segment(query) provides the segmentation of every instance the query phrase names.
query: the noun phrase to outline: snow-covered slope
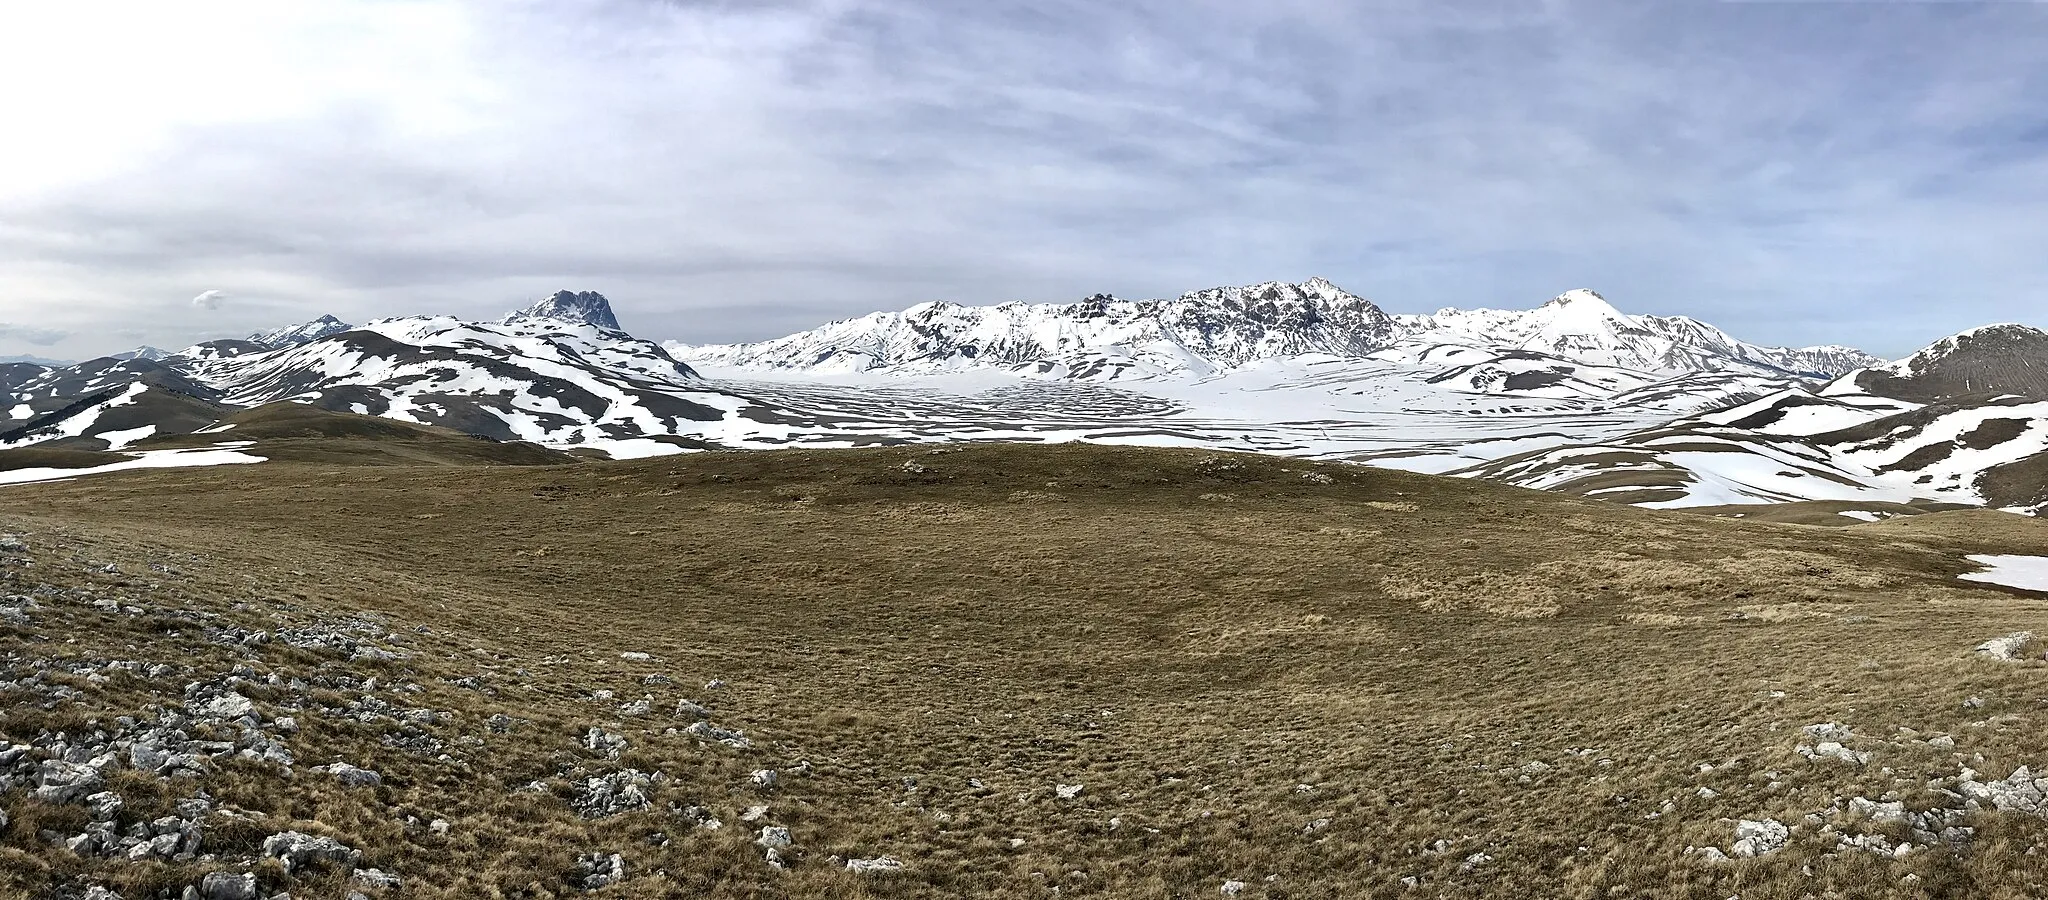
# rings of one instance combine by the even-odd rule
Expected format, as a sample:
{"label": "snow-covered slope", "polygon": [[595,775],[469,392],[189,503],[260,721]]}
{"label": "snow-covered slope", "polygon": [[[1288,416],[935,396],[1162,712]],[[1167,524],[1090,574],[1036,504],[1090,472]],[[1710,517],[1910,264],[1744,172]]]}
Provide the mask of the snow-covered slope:
{"label": "snow-covered slope", "polygon": [[1373,304],[1318,278],[1301,284],[1270,283],[1196,291],[1173,300],[1124,301],[1102,294],[1071,305],[1010,303],[981,308],[934,302],[832,323],[810,331],[756,344],[702,346],[668,345],[681,359],[729,368],[831,372],[886,371],[901,374],[924,374],[971,369],[992,369],[1036,376],[1106,381],[1208,374],[1259,359],[1316,353],[1340,356],[1363,356],[1390,345],[1398,332],[1391,318]]}
{"label": "snow-covered slope", "polygon": [[1900,362],[1851,372],[1815,392],[1795,387],[1735,406],[1595,442],[1579,442],[1488,460],[1462,474],[1655,506],[1702,506],[1812,499],[1893,502],[1932,500],[2035,511],[2048,507],[2048,393],[2039,379],[2048,369],[2048,335],[2024,326],[2003,325],[1977,329],[1944,339]]}
{"label": "snow-covered slope", "polygon": [[304,323],[250,334],[247,340],[272,349],[302,344],[347,331],[354,327],[330,315],[323,315],[316,319]]}
{"label": "snow-covered slope", "polygon": [[1397,317],[1413,334],[1434,336],[1442,340],[1537,351],[1589,363],[1656,372],[1724,370],[1786,375],[1804,378],[1824,378],[1883,361],[1849,347],[1827,346],[1796,349],[1765,347],[1737,340],[1718,328],[1687,317],[1634,316],[1621,313],[1595,291],[1573,289],[1532,310],[1443,309],[1433,315]]}
{"label": "snow-covered slope", "polygon": [[681,359],[727,369],[832,373],[875,371],[911,375],[971,369],[990,369],[1043,377],[1101,380],[1211,375],[1259,360],[1313,354],[1355,357],[1389,352],[1417,358],[1440,346],[1529,351],[1575,363],[1663,374],[1721,370],[1778,377],[1823,378],[1883,361],[1844,347],[1772,348],[1744,343],[1709,325],[1681,317],[1640,317],[1621,314],[1593,291],[1570,291],[1531,311],[1445,309],[1431,316],[1393,315],[1319,277],[1300,284],[1273,283],[1195,291],[1172,300],[1124,301],[1102,295],[1067,305],[1009,303],[987,308],[928,302],[900,312],[880,312],[761,343],[705,346],[667,345]]}
{"label": "snow-covered slope", "polygon": [[[559,292],[491,324],[443,317],[396,317],[353,328],[318,321],[240,341],[211,341],[162,359],[103,359],[61,369],[17,365],[0,372],[0,445],[122,446],[212,428],[207,419],[281,400],[453,429],[482,436],[622,457],[703,449],[985,440],[1092,441],[1217,448],[1347,459],[1430,472],[1449,472],[1648,505],[1706,505],[1794,500],[1942,500],[2029,509],[2048,502],[2048,398],[2038,388],[2048,334],[2009,325],[1947,338],[1901,364],[1877,364],[1853,349],[1757,347],[1690,318],[1624,315],[1591,291],[1572,291],[1534,310],[1446,310],[1430,316],[1395,316],[1322,280],[1197,291],[1171,300],[973,307],[933,304],[861,317],[762,344],[668,348],[625,333],[602,294]],[[1822,387],[1811,376],[1861,366]]]}

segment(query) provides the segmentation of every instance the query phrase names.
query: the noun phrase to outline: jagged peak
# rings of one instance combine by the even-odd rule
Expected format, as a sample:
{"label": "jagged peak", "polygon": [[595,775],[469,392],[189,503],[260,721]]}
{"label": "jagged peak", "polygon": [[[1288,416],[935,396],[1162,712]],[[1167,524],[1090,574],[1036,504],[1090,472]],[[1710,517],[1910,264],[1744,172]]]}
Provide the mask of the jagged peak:
{"label": "jagged peak", "polygon": [[329,314],[325,314],[307,322],[250,334],[246,340],[274,348],[299,345],[350,330],[353,326]]}
{"label": "jagged peak", "polygon": [[1582,313],[1593,313],[1621,315],[1620,311],[1600,294],[1592,289],[1579,288],[1570,290],[1556,296],[1544,304],[1544,308]]}
{"label": "jagged peak", "polygon": [[503,318],[499,323],[508,325],[526,322],[554,322],[593,326],[614,331],[623,331],[607,299],[600,293],[593,291],[576,292],[561,290]]}

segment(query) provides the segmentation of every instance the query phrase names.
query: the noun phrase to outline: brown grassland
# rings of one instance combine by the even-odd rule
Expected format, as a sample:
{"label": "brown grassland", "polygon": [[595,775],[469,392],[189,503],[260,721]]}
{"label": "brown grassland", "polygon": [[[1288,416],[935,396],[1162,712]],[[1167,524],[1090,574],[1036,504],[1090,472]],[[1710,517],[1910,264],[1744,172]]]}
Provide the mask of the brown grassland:
{"label": "brown grassland", "polygon": [[[2048,597],[1958,581],[1967,553],[2041,553],[2048,524],[1975,510],[1831,528],[1666,513],[1484,483],[1333,464],[1178,449],[993,445],[737,453],[541,466],[354,466],[320,460],[125,474],[0,489],[0,531],[23,534],[37,565],[6,569],[0,595],[51,584],[146,607],[202,610],[254,629],[370,614],[409,658],[353,661],[277,642],[244,649],[139,616],[51,600],[31,625],[0,623],[0,652],[17,679],[31,661],[85,657],[172,661],[190,672],[165,685],[138,678],[70,681],[84,696],[52,707],[7,699],[0,735],[18,742],[178,700],[183,681],[249,666],[257,676],[348,673],[419,688],[391,701],[449,713],[431,728],[449,758],[385,745],[381,727],[316,713],[354,695],[251,688],[261,706],[300,711],[292,776],[260,763],[227,762],[192,786],[129,772],[116,780],[139,816],[201,787],[245,816],[208,826],[205,861],[133,863],[75,856],[37,833],[78,831],[83,812],[6,794],[0,894],[55,897],[91,881],[135,899],[221,869],[257,871],[267,893],[336,898],[353,889],[338,872],[300,874],[249,861],[264,834],[289,828],[338,837],[405,881],[390,897],[563,897],[578,853],[622,853],[629,875],[590,897],[1215,897],[1234,879],[1246,897],[2022,898],[2048,895],[2048,820],[2014,813],[1973,813],[1974,842],[1895,857],[1833,847],[1804,816],[1840,821],[1845,797],[1933,802],[1930,781],[2048,762],[2048,665],[1975,659],[1970,648],[2004,632],[2048,629]],[[566,805],[562,776],[628,767],[664,773],[650,809],[583,821]],[[1735,819],[1795,824],[1790,845],[1763,858],[1711,863],[1689,847],[1730,847]],[[1801,757],[1802,725],[1850,725],[1867,765]],[[673,732],[684,697],[755,742],[741,751]],[[382,786],[348,789],[309,767],[340,760],[382,772]],[[788,870],[771,869],[753,840],[765,823],[789,828]],[[616,762],[581,745],[593,725],[631,742]],[[850,873],[839,860],[887,855],[904,864],[895,872]],[[669,804],[706,807],[725,827],[693,829]],[[646,695],[651,714],[623,715],[617,705]],[[494,713],[519,720],[508,734],[486,727]],[[762,768],[781,773],[772,789],[748,782]]]}

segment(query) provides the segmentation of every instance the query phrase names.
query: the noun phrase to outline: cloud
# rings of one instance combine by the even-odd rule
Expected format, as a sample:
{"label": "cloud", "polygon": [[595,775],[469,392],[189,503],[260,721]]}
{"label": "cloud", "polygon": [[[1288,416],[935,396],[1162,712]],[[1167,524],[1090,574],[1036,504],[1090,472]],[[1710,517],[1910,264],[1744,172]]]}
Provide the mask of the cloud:
{"label": "cloud", "polygon": [[56,344],[71,336],[69,332],[55,329],[11,324],[0,321],[0,340],[17,340],[31,345],[46,347]]}
{"label": "cloud", "polygon": [[[49,91],[0,93],[0,118],[43,139],[0,145],[0,296],[60,297],[80,334],[149,319],[148,302],[174,283],[236,283],[238,295],[208,325],[253,331],[330,312],[350,321],[428,311],[489,318],[559,288],[604,290],[635,332],[690,341],[757,339],[822,320],[941,298],[967,302],[1168,295],[1216,284],[1323,275],[1395,309],[1534,304],[1569,287],[1595,287],[1630,311],[1699,315],[1753,341],[1851,342],[1891,355],[1984,320],[2037,320],[2048,277],[2037,226],[2048,203],[2048,132],[2025,124],[2048,120],[2048,61],[2037,52],[2041,7],[2022,4],[1635,4],[1609,0],[1338,0],[919,3],[906,0],[785,0],[739,3],[196,0],[173,8],[137,1],[119,35],[66,3],[33,7],[35,43],[0,59],[0,84],[59,69],[80,75]],[[172,346],[192,336],[168,319],[147,340]]]}
{"label": "cloud", "polygon": [[191,304],[195,307],[208,310],[214,310],[219,309],[227,295],[224,291],[215,289],[203,291],[192,299]]}

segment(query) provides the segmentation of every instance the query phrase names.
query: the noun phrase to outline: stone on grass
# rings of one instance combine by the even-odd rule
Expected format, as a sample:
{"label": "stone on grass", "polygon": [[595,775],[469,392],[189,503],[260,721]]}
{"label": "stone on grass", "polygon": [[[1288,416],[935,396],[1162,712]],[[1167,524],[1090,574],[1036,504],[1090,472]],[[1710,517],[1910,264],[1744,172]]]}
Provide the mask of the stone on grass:
{"label": "stone on grass", "polygon": [[626,769],[600,776],[591,776],[576,785],[570,806],[584,819],[596,819],[647,808],[651,803],[648,793],[654,777],[635,769]]}
{"label": "stone on grass", "polygon": [[715,742],[736,749],[750,749],[753,743],[739,731],[716,726],[704,721],[697,721],[683,729],[683,733],[707,741]]}
{"label": "stone on grass", "polygon": [[47,759],[42,762],[39,774],[39,785],[33,794],[36,799],[45,803],[60,804],[73,802],[99,792],[105,781],[105,771],[118,763],[114,754],[108,753],[83,763],[74,763],[59,759]]}
{"label": "stone on grass", "polygon": [[254,712],[253,702],[239,693],[230,691],[196,706],[188,707],[192,714],[197,717],[230,720],[250,715]]}
{"label": "stone on grass", "polygon": [[325,772],[333,776],[343,785],[349,787],[374,787],[383,784],[380,773],[342,762],[337,762],[326,766],[314,767],[315,771]]}
{"label": "stone on grass", "polygon": [[1056,796],[1062,800],[1072,800],[1077,798],[1084,792],[1084,784],[1056,784],[1055,789]]}
{"label": "stone on grass", "polygon": [[1995,660],[2008,662],[2020,660],[2023,647],[2035,637],[2031,632],[2020,631],[1989,640],[1977,646],[1974,650],[1978,655]]}
{"label": "stone on grass", "polygon": [[400,888],[402,881],[399,876],[376,869],[361,869],[352,874],[352,879],[354,883],[376,890],[390,890]]}
{"label": "stone on grass", "polygon": [[863,859],[848,859],[845,864],[845,869],[858,873],[869,873],[895,871],[903,868],[903,864],[898,860],[888,856],[880,856],[875,858]]}
{"label": "stone on grass", "polygon": [[583,741],[584,747],[588,750],[615,759],[628,747],[628,741],[622,736],[593,726],[588,731]]}
{"label": "stone on grass", "polygon": [[360,858],[361,853],[329,837],[311,835],[295,831],[287,831],[271,835],[263,841],[262,850],[264,857],[279,859],[290,874],[312,865],[330,863],[352,871]]}
{"label": "stone on grass", "polygon": [[1777,851],[1789,842],[1790,832],[1788,827],[1774,819],[1759,820],[1738,820],[1735,830],[1737,840],[1731,845],[1729,856],[1741,858],[1751,858],[1764,856]]}
{"label": "stone on grass", "polygon": [[793,842],[788,828],[781,826],[765,826],[760,831],[755,843],[760,846],[777,848],[790,846]]}
{"label": "stone on grass", "polygon": [[257,877],[252,873],[223,872],[211,872],[202,879],[198,889],[199,895],[205,900],[258,900]]}
{"label": "stone on grass", "polygon": [[571,882],[586,890],[596,890],[617,883],[625,878],[627,870],[621,854],[590,853],[579,856],[570,877]]}

